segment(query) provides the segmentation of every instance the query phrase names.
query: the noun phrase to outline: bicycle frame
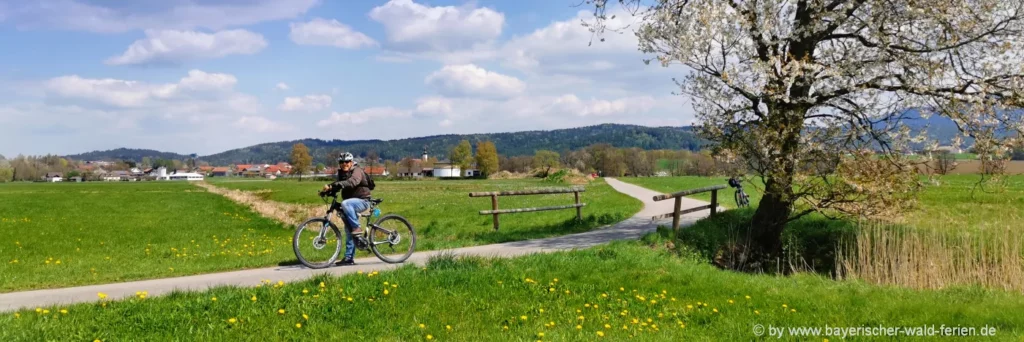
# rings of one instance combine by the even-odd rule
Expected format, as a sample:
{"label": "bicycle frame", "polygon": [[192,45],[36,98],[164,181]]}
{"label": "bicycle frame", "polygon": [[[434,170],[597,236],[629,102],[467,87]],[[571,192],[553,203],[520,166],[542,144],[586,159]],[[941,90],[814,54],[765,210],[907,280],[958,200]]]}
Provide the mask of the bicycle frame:
{"label": "bicycle frame", "polygon": [[[337,201],[337,194],[327,196],[332,198],[330,205],[324,217],[327,222],[330,222],[331,217],[334,212],[342,210],[341,207],[341,203]],[[371,216],[367,216],[363,236],[372,229],[379,229],[391,234],[395,232],[381,227],[379,227],[371,222]],[[321,240],[326,239],[327,229],[321,229],[321,230],[317,238]],[[374,210],[377,206],[373,201],[369,201],[369,206],[368,210]],[[385,244],[388,242],[378,242],[373,245],[380,245]]]}

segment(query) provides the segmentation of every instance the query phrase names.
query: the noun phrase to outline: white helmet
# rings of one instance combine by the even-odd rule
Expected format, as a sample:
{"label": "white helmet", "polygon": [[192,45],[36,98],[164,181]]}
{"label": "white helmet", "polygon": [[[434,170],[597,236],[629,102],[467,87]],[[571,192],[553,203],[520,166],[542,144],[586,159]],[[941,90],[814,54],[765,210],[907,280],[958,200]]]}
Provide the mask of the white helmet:
{"label": "white helmet", "polygon": [[354,160],[354,156],[350,153],[349,152],[345,152],[338,157],[337,162],[340,163]]}

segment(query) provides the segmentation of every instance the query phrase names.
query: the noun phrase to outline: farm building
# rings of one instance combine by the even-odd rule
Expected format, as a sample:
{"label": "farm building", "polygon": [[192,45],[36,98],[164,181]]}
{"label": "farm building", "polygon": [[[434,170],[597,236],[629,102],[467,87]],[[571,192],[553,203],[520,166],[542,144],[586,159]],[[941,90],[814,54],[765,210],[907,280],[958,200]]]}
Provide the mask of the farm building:
{"label": "farm building", "polygon": [[204,176],[198,173],[184,172],[186,173],[175,173],[167,176],[169,181],[170,180],[200,181],[204,179]]}
{"label": "farm building", "polygon": [[62,182],[63,180],[63,174],[59,172],[49,172],[45,174],[44,179],[47,182]]}

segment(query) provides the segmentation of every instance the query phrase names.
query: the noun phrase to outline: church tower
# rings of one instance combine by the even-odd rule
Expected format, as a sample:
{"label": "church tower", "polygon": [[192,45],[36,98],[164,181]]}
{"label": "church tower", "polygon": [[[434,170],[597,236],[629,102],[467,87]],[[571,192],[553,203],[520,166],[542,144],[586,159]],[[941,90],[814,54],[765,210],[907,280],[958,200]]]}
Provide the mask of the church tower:
{"label": "church tower", "polygon": [[422,160],[424,162],[428,161],[427,145],[424,145],[423,149]]}

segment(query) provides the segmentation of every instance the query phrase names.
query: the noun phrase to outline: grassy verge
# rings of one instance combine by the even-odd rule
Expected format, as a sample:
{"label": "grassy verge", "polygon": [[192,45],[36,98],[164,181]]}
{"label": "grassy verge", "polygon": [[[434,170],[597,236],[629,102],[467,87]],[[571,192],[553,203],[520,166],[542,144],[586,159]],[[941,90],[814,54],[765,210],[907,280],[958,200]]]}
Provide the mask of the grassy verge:
{"label": "grassy verge", "polygon": [[[397,213],[407,218],[414,226],[420,239],[418,249],[425,250],[449,248],[541,238],[585,231],[629,218],[641,209],[642,202],[618,192],[602,181],[596,181],[586,186],[586,192],[581,194],[581,201],[588,205],[582,209],[584,221],[576,222],[574,210],[561,210],[502,215],[500,229],[494,232],[491,215],[479,215],[478,211],[491,209],[490,198],[469,198],[468,193],[480,191],[502,191],[565,186],[534,179],[509,180],[380,181],[373,195],[385,201],[381,205],[382,213]],[[288,180],[233,182],[212,182],[216,186],[253,192],[270,201],[316,205],[323,203],[315,192],[325,183]],[[499,197],[499,208],[521,208],[573,204],[573,194],[544,195]]]}
{"label": "grassy verge", "polygon": [[998,340],[1013,340],[1024,334],[1024,297],[1003,292],[961,288],[938,291],[919,291],[872,286],[856,282],[836,282],[808,274],[784,278],[727,272],[634,242],[622,242],[585,250],[501,260],[436,258],[425,268],[407,267],[391,272],[320,278],[279,286],[274,282],[258,288],[219,288],[203,292],[177,293],[164,297],[27,310],[0,316],[0,340],[98,339],[103,340],[169,340],[185,336],[197,340],[247,340],[256,338],[273,340],[344,339],[369,340],[558,340],[579,341],[636,339],[673,341],[697,339],[734,340],[756,339],[752,328],[757,324],[777,327],[876,326],[909,327],[932,326],[993,327]]}
{"label": "grassy verge", "polygon": [[270,265],[294,258],[290,246],[292,230],[221,197],[184,183],[146,183],[0,184],[0,254],[3,258],[0,268],[0,291],[58,287],[184,275]]}

